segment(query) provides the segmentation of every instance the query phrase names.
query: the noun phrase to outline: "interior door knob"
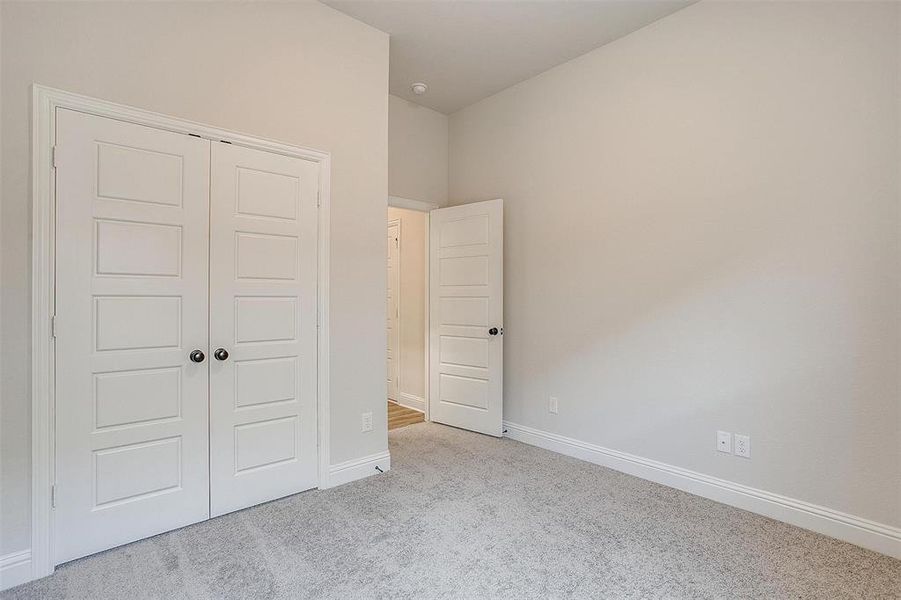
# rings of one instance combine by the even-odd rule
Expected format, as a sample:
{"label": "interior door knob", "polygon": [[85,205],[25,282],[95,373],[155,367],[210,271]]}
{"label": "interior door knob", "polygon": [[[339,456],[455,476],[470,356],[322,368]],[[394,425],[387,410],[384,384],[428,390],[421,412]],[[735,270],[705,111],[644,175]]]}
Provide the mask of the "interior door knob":
{"label": "interior door knob", "polygon": [[488,330],[489,335],[496,336],[498,333],[498,328],[494,327],[493,327]]}
{"label": "interior door knob", "polygon": [[214,356],[217,360],[222,361],[226,361],[229,356],[229,352],[225,349],[221,347],[214,351]]}
{"label": "interior door knob", "polygon": [[191,352],[189,356],[190,360],[196,363],[200,363],[204,361],[205,355],[201,350],[196,349]]}

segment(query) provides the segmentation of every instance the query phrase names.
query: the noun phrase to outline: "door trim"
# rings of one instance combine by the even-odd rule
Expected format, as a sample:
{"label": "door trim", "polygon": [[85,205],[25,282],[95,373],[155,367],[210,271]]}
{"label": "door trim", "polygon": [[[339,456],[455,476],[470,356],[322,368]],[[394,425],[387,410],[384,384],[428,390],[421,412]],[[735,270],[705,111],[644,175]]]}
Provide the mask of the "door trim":
{"label": "door trim", "polygon": [[318,227],[318,336],[317,379],[318,485],[320,489],[330,487],[329,440],[329,262],[330,153],[324,152],[226,130],[145,110],[34,84],[32,88],[32,309],[31,335],[32,343],[31,368],[32,447],[31,526],[31,580],[54,573],[53,555],[54,533],[52,508],[53,499],[55,436],[54,410],[55,402],[55,346],[52,327],[52,317],[55,311],[55,172],[53,164],[53,148],[56,135],[56,109],[62,108],[173,132],[197,136],[216,142],[225,142],[320,163]]}
{"label": "door trim", "polygon": [[429,312],[430,308],[430,277],[429,272],[430,266],[429,262],[430,226],[431,210],[439,208],[438,204],[394,196],[388,196],[387,206],[412,210],[423,213],[425,218],[424,225],[424,283],[425,287],[424,294],[424,318],[425,322],[424,331],[424,395],[422,399],[424,404],[424,421],[430,421],[430,320]]}
{"label": "door trim", "polygon": [[401,305],[402,273],[402,223],[400,219],[392,219],[387,221],[387,229],[396,224],[398,233],[396,250],[397,260],[397,276],[396,302],[395,325],[397,332],[396,364],[395,375],[395,401],[396,403],[401,395],[402,366],[403,364],[401,348],[401,338],[402,332],[401,317],[402,303]]}
{"label": "door trim", "polygon": [[388,205],[394,207],[428,213],[430,211],[439,207],[439,204],[396,196],[389,196],[388,201]]}

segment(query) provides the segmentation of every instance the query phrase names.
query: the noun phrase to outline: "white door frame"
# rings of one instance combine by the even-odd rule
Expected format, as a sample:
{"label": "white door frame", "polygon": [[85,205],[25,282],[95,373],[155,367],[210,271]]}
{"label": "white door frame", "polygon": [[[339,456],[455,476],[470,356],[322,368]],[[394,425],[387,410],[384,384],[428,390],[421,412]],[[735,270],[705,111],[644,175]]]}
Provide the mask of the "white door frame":
{"label": "white door frame", "polygon": [[401,321],[400,317],[401,307],[401,286],[402,282],[401,257],[401,244],[402,228],[400,219],[392,219],[387,221],[387,228],[393,225],[397,225],[398,237],[396,249],[397,261],[397,288],[395,291],[396,314],[394,320],[394,325],[397,330],[396,338],[397,342],[395,361],[395,401],[396,403],[400,395],[401,384],[402,354],[400,350],[401,342]]}
{"label": "white door frame", "polygon": [[32,264],[32,417],[31,580],[51,574],[54,570],[53,555],[54,533],[52,507],[55,501],[53,497],[55,437],[54,409],[55,403],[55,347],[53,325],[55,306],[55,180],[53,148],[56,135],[56,109],[61,108],[203,138],[216,142],[225,142],[278,154],[310,160],[320,164],[318,227],[318,314],[319,318],[317,371],[318,471],[320,488],[329,487],[329,252],[330,154],[323,152],[225,130],[144,110],[34,84],[32,96],[32,210],[33,220]]}
{"label": "white door frame", "polygon": [[430,422],[430,331],[429,272],[429,247],[430,225],[430,211],[439,208],[437,204],[395,196],[389,196],[387,205],[392,207],[423,212],[425,217],[424,232],[424,261],[425,267],[424,280],[425,284],[424,297],[424,383],[424,419]]}

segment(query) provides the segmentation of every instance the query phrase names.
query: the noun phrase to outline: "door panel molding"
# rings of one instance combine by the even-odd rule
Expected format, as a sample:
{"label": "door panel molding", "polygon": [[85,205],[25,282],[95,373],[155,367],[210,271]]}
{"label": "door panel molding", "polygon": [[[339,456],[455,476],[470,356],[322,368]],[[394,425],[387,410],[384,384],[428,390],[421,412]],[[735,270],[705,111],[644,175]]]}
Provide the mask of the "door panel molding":
{"label": "door panel molding", "polygon": [[57,109],[65,109],[206,139],[212,143],[227,142],[235,145],[317,162],[320,166],[318,223],[317,292],[318,329],[317,362],[318,488],[329,487],[329,249],[330,157],[329,153],[222,129],[141,109],[89,97],[35,84],[32,88],[32,376],[32,435],[31,580],[51,574],[54,570],[54,548],[53,503],[66,501],[54,498],[55,410],[55,340],[54,336],[56,247],[55,227],[56,201],[54,154]]}

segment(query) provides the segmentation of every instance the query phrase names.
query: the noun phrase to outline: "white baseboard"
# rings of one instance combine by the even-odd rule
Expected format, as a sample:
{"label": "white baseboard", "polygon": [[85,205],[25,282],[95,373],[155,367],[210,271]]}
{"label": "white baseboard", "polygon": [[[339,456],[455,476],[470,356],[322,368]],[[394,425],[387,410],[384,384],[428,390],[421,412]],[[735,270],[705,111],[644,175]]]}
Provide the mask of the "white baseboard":
{"label": "white baseboard", "polygon": [[396,403],[402,406],[421,412],[425,413],[425,399],[408,393],[400,393]]}
{"label": "white baseboard", "polygon": [[8,589],[32,580],[31,550],[24,550],[0,556],[0,591]]}
{"label": "white baseboard", "polygon": [[824,507],[652,460],[509,422],[504,422],[505,435],[512,439],[596,464],[759,514],[845,541],[897,558],[901,558],[901,528],[879,523]]}
{"label": "white baseboard", "polygon": [[386,472],[390,470],[390,453],[387,451],[333,465],[330,467],[328,487],[333,487],[347,483],[373,475],[379,474],[379,468],[382,472]]}

